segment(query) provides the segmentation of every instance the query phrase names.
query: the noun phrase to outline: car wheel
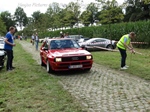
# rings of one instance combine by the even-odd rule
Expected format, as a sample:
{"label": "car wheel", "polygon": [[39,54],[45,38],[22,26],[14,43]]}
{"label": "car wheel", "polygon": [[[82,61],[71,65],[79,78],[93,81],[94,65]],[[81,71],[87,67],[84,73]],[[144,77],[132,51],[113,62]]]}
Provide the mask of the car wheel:
{"label": "car wheel", "polygon": [[45,66],[45,65],[42,60],[42,56],[40,59],[40,64],[41,66]]}
{"label": "car wheel", "polygon": [[109,46],[108,44],[106,48],[111,49],[115,48],[112,46],[114,45],[109,44]]}
{"label": "car wheel", "polygon": [[4,61],[2,64],[2,67],[4,67]]}
{"label": "car wheel", "polygon": [[88,48],[85,47],[85,50],[88,51]]}
{"label": "car wheel", "polygon": [[48,73],[52,73],[53,71],[48,60],[47,61],[47,67],[46,68]]}
{"label": "car wheel", "polygon": [[86,68],[85,71],[90,71],[92,69],[90,68]]}

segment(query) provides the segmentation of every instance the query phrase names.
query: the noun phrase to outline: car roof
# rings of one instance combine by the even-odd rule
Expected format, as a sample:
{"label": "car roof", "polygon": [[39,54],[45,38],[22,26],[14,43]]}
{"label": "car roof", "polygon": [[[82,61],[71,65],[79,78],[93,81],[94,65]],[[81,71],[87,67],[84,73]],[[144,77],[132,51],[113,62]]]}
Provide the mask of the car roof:
{"label": "car roof", "polygon": [[71,36],[83,36],[81,35],[68,35]]}
{"label": "car roof", "polygon": [[57,40],[74,40],[70,38],[50,38],[52,39],[47,39],[48,41]]}
{"label": "car roof", "polygon": [[107,40],[109,39],[103,38],[92,38],[89,40],[93,40],[102,39]]}
{"label": "car roof", "polygon": [[90,42],[95,40],[100,39],[108,41],[110,39],[102,38],[92,38],[88,40],[85,42]]}

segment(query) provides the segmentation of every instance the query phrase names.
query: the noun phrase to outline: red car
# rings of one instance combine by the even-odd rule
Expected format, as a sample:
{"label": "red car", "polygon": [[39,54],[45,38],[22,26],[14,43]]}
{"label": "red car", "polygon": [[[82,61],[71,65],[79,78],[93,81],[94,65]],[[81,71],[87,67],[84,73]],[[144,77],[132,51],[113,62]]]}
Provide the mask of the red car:
{"label": "red car", "polygon": [[92,66],[93,62],[93,58],[91,54],[92,53],[90,53],[79,46],[79,45],[75,40],[67,38],[57,38],[55,39],[48,39],[44,42],[43,43],[40,49],[41,64],[42,66],[46,65],[47,67],[47,72],[58,71],[64,71],[68,70],[77,69],[90,70]]}

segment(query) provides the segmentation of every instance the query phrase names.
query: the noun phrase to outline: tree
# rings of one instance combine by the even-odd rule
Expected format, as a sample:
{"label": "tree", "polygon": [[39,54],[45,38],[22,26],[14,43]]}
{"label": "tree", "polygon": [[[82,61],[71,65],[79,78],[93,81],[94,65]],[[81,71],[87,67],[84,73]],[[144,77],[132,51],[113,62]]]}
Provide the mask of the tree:
{"label": "tree", "polygon": [[40,18],[41,12],[39,11],[35,11],[34,13],[33,11],[32,17],[34,21],[36,21]]}
{"label": "tree", "polygon": [[125,2],[126,6],[125,9],[126,11],[124,20],[125,22],[132,21],[146,20],[150,19],[149,10],[150,12],[150,6],[149,2],[150,2],[149,0],[126,0]]}
{"label": "tree", "polygon": [[81,15],[79,19],[82,21],[85,26],[88,26],[93,20],[92,13],[89,11],[84,11]]}
{"label": "tree", "polygon": [[[66,10],[69,11],[72,15],[72,16],[71,26],[75,25],[74,24],[79,22],[79,17],[81,12],[80,9],[81,8],[78,2],[79,1],[75,2],[71,2],[67,5]],[[71,13],[71,12],[72,12],[73,13]]]}
{"label": "tree", "polygon": [[26,26],[28,22],[28,20],[26,14],[23,9],[24,8],[18,7],[15,12],[14,17],[15,15],[15,19],[18,24],[17,24],[22,30],[22,26]]}
{"label": "tree", "polygon": [[98,12],[98,8],[96,3],[91,3],[87,6],[86,10],[92,13],[91,14],[90,16],[92,16],[89,18],[93,18],[91,20],[91,23],[94,23],[96,19],[96,17],[95,17]]}
{"label": "tree", "polygon": [[100,2],[101,2],[102,6],[102,9],[99,16],[100,22],[100,23],[104,24],[113,23],[118,23],[122,21],[124,17],[121,6],[119,6],[117,1],[115,0],[110,1],[108,0],[96,0]]}
{"label": "tree", "polygon": [[56,27],[60,26],[61,22],[60,24],[61,20],[60,22],[60,16],[59,18],[60,14],[60,13],[62,9],[61,9],[59,4],[55,2],[53,2],[53,3],[49,5],[49,7],[46,12],[47,15],[49,19],[49,22],[47,23],[50,29],[51,28],[58,28]]}
{"label": "tree", "polygon": [[2,20],[3,21],[5,26],[6,26],[7,31],[9,31],[9,27],[11,26],[15,26],[15,21],[12,15],[10,15],[12,14],[7,11],[4,11],[3,13],[2,11],[0,15]]}
{"label": "tree", "polygon": [[6,27],[1,17],[0,18],[0,35],[5,35],[6,31]]}
{"label": "tree", "polygon": [[47,14],[45,14],[41,13],[40,16],[36,22],[35,26],[37,30],[41,31],[45,31],[48,27],[48,24],[47,23],[49,22],[49,18],[48,18]]}
{"label": "tree", "polygon": [[149,4],[150,2],[150,0],[142,0],[145,4]]}

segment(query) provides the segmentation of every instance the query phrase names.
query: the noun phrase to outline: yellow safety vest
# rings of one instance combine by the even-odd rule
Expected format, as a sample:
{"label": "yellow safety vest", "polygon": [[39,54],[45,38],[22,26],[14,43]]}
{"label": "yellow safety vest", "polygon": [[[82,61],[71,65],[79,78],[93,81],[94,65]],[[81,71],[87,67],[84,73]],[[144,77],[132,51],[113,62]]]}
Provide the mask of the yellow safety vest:
{"label": "yellow safety vest", "polygon": [[129,36],[129,34],[125,35],[123,35],[119,41],[118,40],[117,47],[118,47],[122,49],[126,50],[126,47],[124,45],[124,38],[127,38],[127,40],[126,44],[129,45],[131,40]]}

